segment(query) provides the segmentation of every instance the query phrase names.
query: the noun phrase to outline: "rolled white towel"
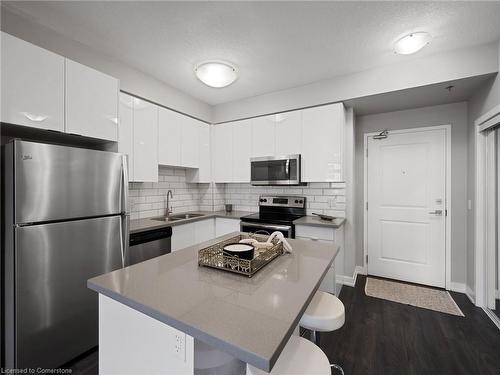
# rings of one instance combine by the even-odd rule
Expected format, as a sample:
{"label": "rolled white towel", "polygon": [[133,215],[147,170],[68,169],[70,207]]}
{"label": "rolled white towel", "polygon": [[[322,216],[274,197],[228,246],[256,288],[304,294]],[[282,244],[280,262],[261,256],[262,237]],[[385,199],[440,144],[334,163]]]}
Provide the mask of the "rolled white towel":
{"label": "rolled white towel", "polygon": [[283,234],[284,233],[282,233],[278,231],[274,231],[270,236],[267,241],[268,243],[272,243],[272,240],[276,238],[278,239],[278,243],[283,243],[283,246],[286,252],[291,253],[293,252],[293,248],[291,246],[285,238]]}
{"label": "rolled white towel", "polygon": [[255,239],[243,239],[238,242],[252,245],[253,246],[257,249],[267,249],[273,246],[273,244],[272,243],[264,242],[259,242]]}

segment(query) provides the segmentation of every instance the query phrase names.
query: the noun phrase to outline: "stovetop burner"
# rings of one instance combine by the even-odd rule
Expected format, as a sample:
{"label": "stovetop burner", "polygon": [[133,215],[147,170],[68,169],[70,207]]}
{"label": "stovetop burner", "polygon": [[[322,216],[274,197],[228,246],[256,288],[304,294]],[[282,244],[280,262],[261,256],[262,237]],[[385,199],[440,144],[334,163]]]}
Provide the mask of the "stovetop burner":
{"label": "stovetop burner", "polygon": [[263,196],[265,195],[259,197],[259,213],[252,214],[241,218],[242,221],[251,222],[260,222],[274,224],[285,224],[290,225],[295,220],[303,216],[305,216],[306,198],[301,196]]}
{"label": "stovetop burner", "polygon": [[251,222],[265,223],[274,224],[284,224],[289,225],[293,223],[293,221],[305,215],[301,215],[279,214],[273,213],[256,213],[254,214],[248,215],[241,218],[242,221]]}
{"label": "stovetop burner", "polygon": [[306,198],[298,196],[261,196],[259,199],[259,212],[241,218],[240,227],[243,232],[260,233],[264,233],[271,234],[272,232],[279,231],[284,234],[286,238],[295,238],[295,228],[293,221],[306,215]]}

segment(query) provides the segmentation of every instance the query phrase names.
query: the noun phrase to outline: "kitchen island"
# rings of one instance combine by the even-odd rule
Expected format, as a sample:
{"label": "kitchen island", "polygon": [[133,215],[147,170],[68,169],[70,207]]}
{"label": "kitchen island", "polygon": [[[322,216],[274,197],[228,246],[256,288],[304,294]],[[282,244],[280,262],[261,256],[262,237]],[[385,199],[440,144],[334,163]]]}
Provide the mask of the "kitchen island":
{"label": "kitchen island", "polygon": [[251,278],[214,269],[198,267],[198,250],[209,245],[239,234],[233,233],[188,248],[94,278],[88,281],[88,287],[99,293],[99,366],[101,374],[151,373],[174,374],[195,374],[196,355],[207,356],[208,350],[196,350],[197,345],[219,352],[267,371],[272,368],[288,340],[295,330],[302,315],[338,253],[338,246],[304,240],[289,240],[294,250],[292,254],[286,254],[277,258]]}

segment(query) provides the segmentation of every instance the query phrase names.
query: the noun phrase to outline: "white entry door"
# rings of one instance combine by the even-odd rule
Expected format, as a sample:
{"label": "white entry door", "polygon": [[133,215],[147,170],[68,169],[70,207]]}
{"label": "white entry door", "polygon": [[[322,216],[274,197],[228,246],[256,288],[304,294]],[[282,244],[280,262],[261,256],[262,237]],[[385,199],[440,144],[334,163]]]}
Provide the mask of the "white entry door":
{"label": "white entry door", "polygon": [[445,288],[446,271],[446,152],[446,128],[425,128],[398,132],[390,132],[387,138],[378,140],[368,136],[367,177],[367,234],[368,274],[383,277]]}

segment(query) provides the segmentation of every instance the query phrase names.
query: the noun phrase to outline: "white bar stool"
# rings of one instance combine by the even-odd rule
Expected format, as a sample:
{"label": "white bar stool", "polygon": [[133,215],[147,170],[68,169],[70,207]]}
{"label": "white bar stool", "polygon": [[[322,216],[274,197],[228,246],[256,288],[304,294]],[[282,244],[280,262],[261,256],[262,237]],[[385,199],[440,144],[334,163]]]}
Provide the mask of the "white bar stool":
{"label": "white bar stool", "polygon": [[276,375],[331,375],[330,365],[327,357],[320,348],[311,342],[299,336],[292,336],[286,345],[270,373],[264,371],[247,364],[246,375],[263,375],[267,374]]}
{"label": "white bar stool", "polygon": [[[318,343],[317,332],[330,332],[341,328],[345,322],[345,308],[342,302],[335,296],[326,292],[318,291],[315,294],[311,302],[300,320],[299,325],[304,328],[308,329],[312,331],[311,340],[317,344]],[[344,375],[343,369],[339,366],[335,364],[330,365],[338,370]]]}

